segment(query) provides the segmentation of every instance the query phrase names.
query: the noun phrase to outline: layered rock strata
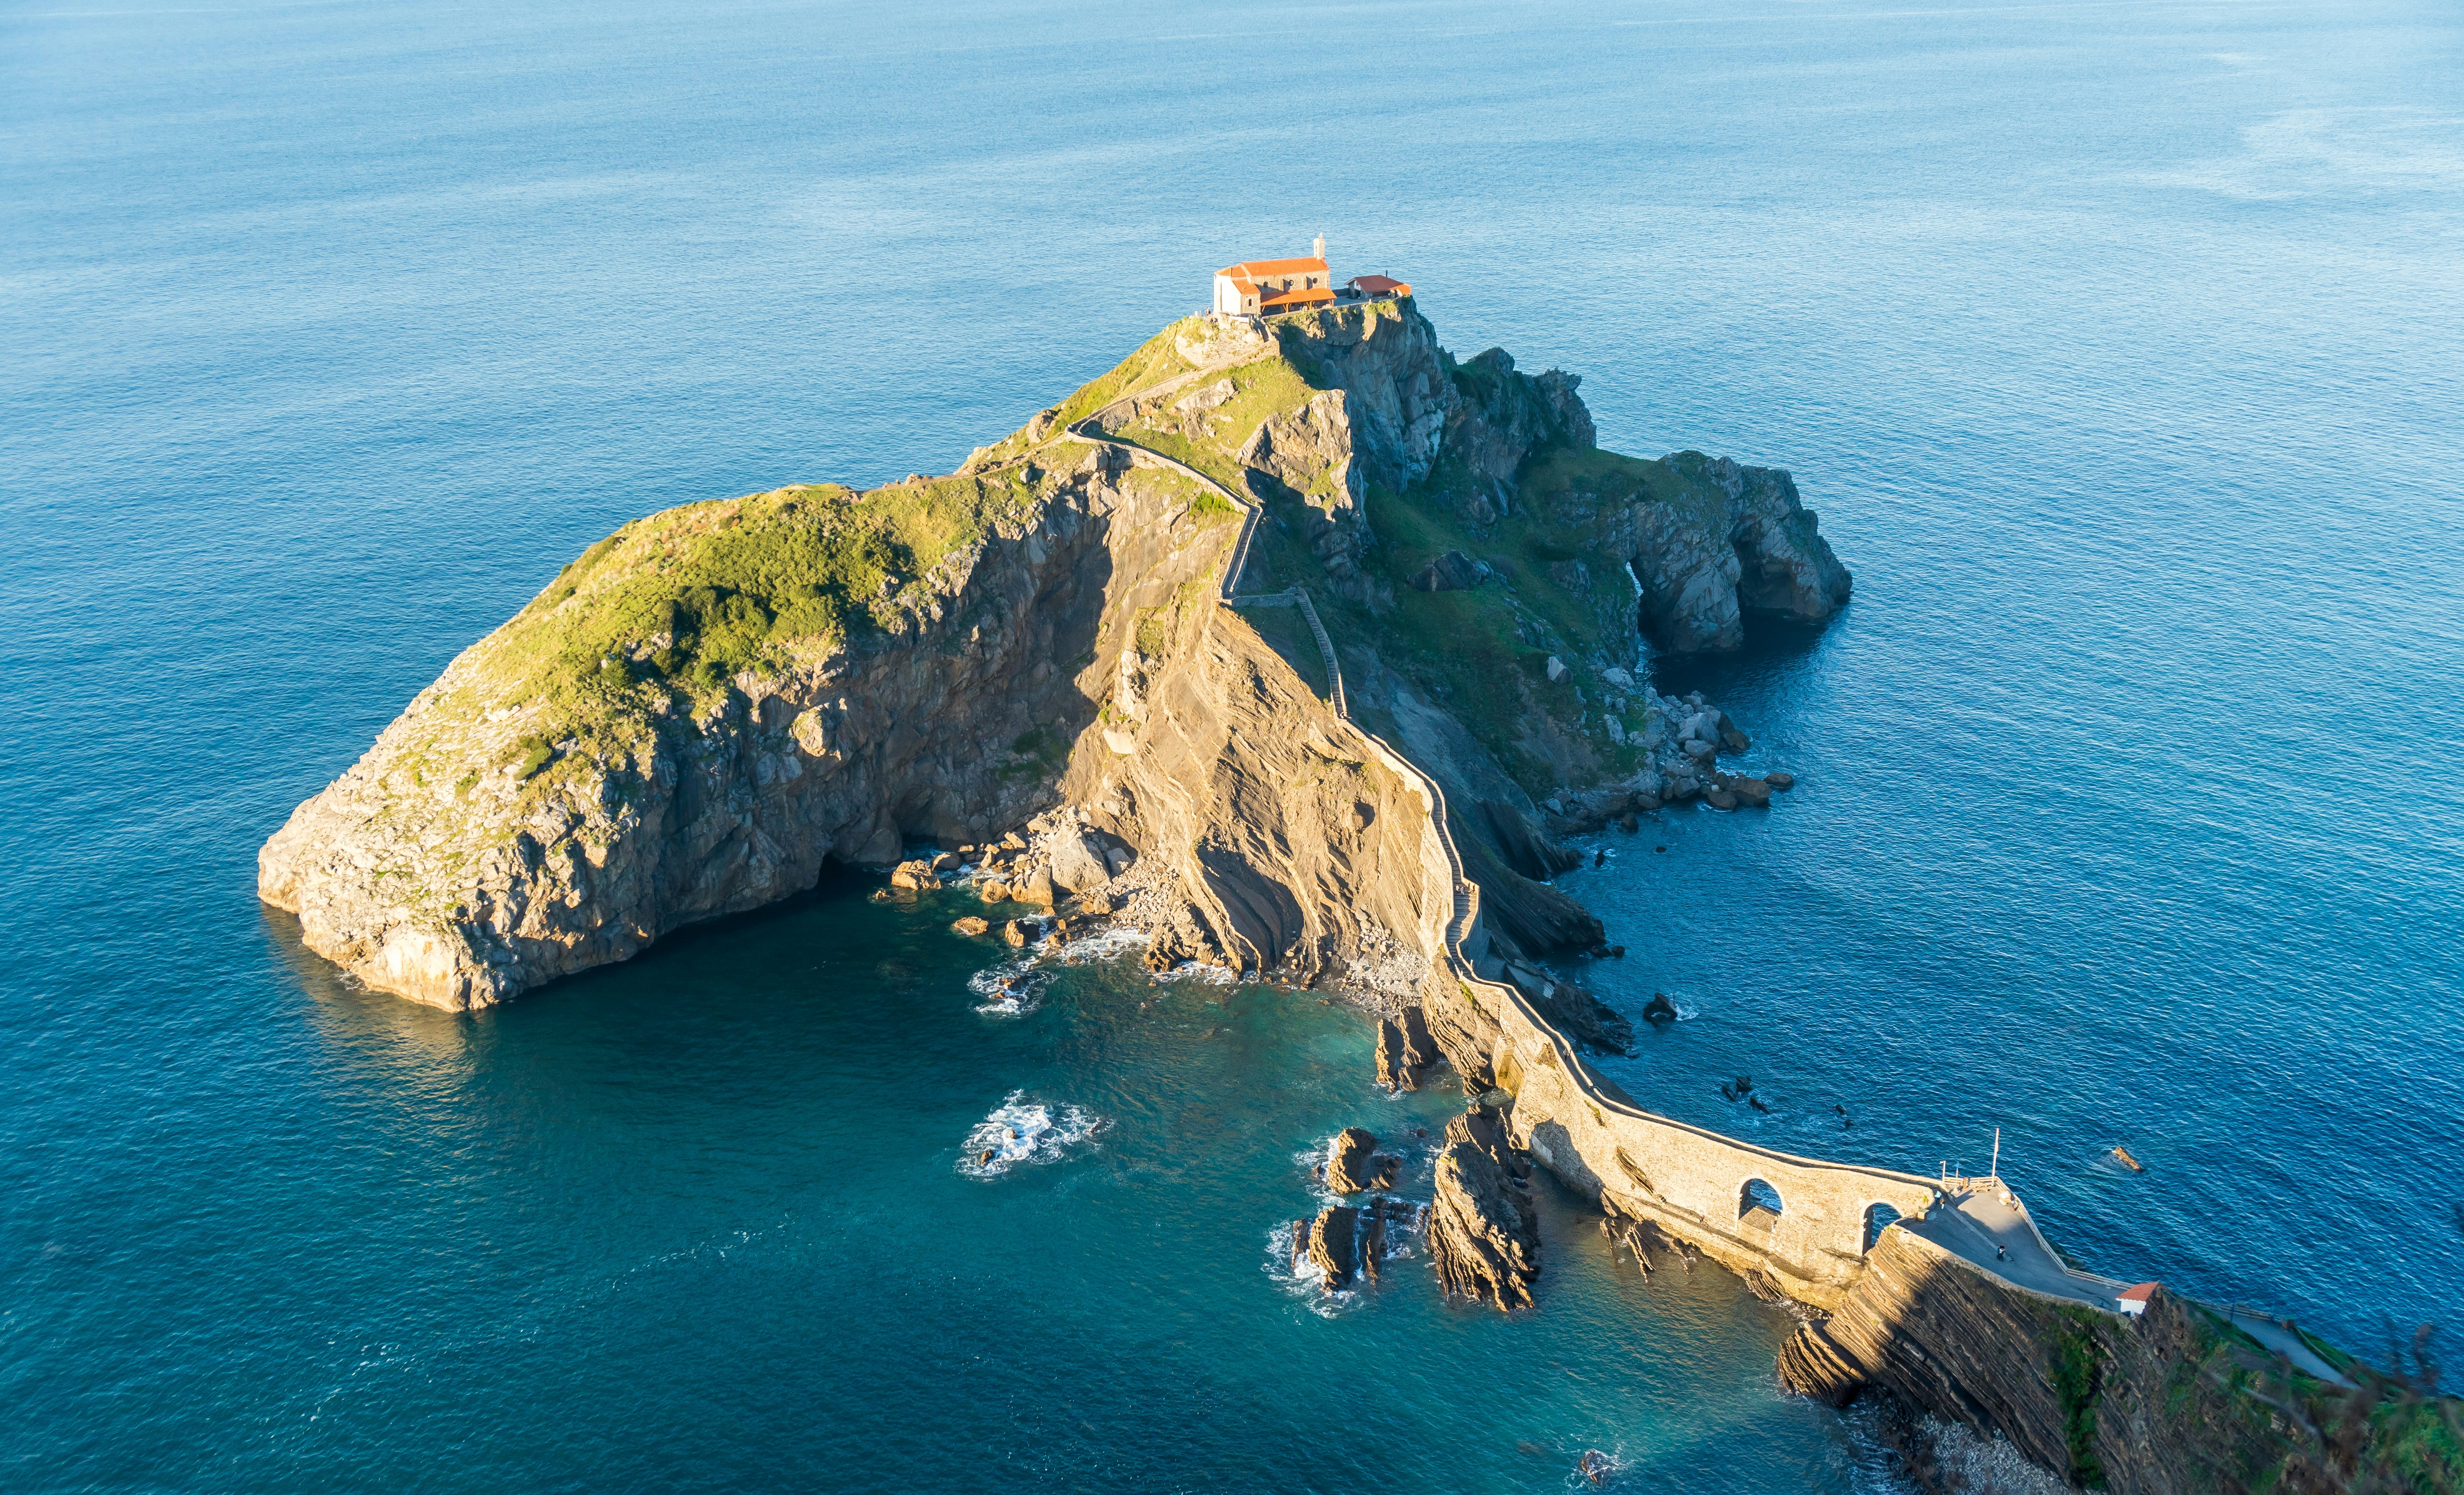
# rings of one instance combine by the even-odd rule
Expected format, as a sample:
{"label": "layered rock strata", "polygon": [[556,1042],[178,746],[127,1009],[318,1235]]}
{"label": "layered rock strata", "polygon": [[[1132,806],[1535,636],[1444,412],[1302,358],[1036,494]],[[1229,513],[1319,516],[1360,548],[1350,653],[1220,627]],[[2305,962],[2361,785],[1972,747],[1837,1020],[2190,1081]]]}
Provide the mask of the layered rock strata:
{"label": "layered rock strata", "polygon": [[1531,1284],[1539,1272],[1539,1242],[1523,1164],[1494,1111],[1476,1110],[1450,1118],[1435,1171],[1435,1197],[1429,1214],[1428,1237],[1433,1262],[1449,1296],[1490,1303],[1505,1310],[1531,1306]]}
{"label": "layered rock strata", "polygon": [[1788,1389],[1837,1407],[1869,1389],[1888,1392],[1924,1412],[2011,1441],[2031,1460],[2079,1486],[2131,1495],[2182,1495],[2223,1488],[2322,1488],[2284,1469],[2287,1447],[2281,1418],[2234,1391],[2266,1365],[2262,1357],[2232,1348],[2203,1312],[2159,1287],[2136,1319],[2064,1303],[2009,1285],[1911,1232],[1894,1226],[1876,1242],[1863,1278],[1829,1319],[1805,1323],[1782,1350],[1777,1372]]}

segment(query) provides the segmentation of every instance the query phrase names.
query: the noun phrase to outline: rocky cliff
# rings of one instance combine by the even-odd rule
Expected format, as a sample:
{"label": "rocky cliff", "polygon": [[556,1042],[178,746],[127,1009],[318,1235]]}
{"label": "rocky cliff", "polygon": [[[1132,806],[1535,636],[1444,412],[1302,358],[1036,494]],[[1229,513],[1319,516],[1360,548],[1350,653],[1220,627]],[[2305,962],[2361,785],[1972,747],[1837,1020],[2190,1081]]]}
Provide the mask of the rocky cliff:
{"label": "rocky cliff", "polygon": [[1399,1008],[1432,969],[1450,890],[1433,885],[1419,797],[1326,708],[1324,670],[1292,610],[1227,611],[1213,602],[1243,517],[1188,473],[1069,435],[1081,419],[1245,494],[1262,512],[1242,583],[1251,592],[1306,585],[1329,606],[1355,712],[1438,778],[1503,956],[1597,944],[1601,926],[1546,881],[1569,864],[1549,830],[1687,794],[1729,794],[1713,744],[1684,729],[1705,712],[1640,685],[1640,591],[1701,592],[1707,583],[1661,574],[1727,557],[1730,613],[1777,597],[1810,617],[1837,567],[1782,475],[1682,458],[1649,464],[1599,452],[1572,375],[1523,375],[1500,350],[1458,364],[1407,300],[1264,323],[1199,318],[1174,324],[1108,374],[944,476],[870,490],[805,486],[651,515],[592,547],[515,618],[452,662],[342,778],[300,806],[260,853],[260,896],[297,914],[304,942],[375,986],[450,1007],[486,1005],[545,979],[627,956],[682,923],[754,908],[812,885],[825,862],[890,863],[908,842],[981,843],[1066,802],[1081,825],[1149,864],[1137,882],[1161,952],[1374,987]]}
{"label": "rocky cliff", "polygon": [[[1834,1315],[1803,1325],[1779,1357],[1780,1381],[1797,1393],[1838,1406],[1870,1389],[1950,1422],[2007,1439],[2030,1459],[2076,1485],[2125,1495],[2191,1495],[2195,1492],[2453,1489],[2463,1469],[2453,1411],[2374,1398],[2341,1433],[2312,1440],[2285,1415],[2307,1401],[2310,1415],[2334,1427],[2331,1387],[2273,1373],[2267,1356],[2228,1330],[2219,1317],[2158,1288],[2143,1315],[2132,1318],[2057,1301],[2010,1286],[1903,1228],[1892,1227],[1873,1246],[1864,1276]],[[2339,1462],[2328,1445],[2351,1438]]]}

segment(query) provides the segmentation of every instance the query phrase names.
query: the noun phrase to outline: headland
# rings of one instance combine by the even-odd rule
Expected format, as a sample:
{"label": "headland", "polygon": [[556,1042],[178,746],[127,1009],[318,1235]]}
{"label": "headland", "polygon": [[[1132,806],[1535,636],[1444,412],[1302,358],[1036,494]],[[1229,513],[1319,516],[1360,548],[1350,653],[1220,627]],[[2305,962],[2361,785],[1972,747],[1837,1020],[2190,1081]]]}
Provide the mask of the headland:
{"label": "headland", "polygon": [[[1837,1402],[1870,1389],[2000,1436],[2068,1480],[2133,1491],[2304,1484],[2308,1444],[2279,1407],[2332,1384],[2287,1361],[2277,1383],[2260,1343],[2207,1308],[2076,1269],[2052,1249],[2007,1186],[1787,1155],[1652,1114],[1586,1063],[1630,1039],[1625,1020],[1543,962],[1617,954],[1598,921],[1548,881],[1571,865],[1562,836],[1682,800],[1765,813],[1790,781],[1721,767],[1749,739],[1714,703],[1653,692],[1641,651],[1734,649],[1752,612],[1818,627],[1848,602],[1852,584],[1785,473],[1683,451],[1652,461],[1601,451],[1571,374],[1525,375],[1501,349],[1458,363],[1391,276],[1270,307],[1223,308],[1267,273],[1313,279],[1302,261],[1269,261],[1148,342],[1117,367],[946,474],[875,489],[803,486],[651,515],[590,548],[515,618],[455,660],[341,780],[300,807],[260,855],[260,896],[298,916],[305,943],[374,987],[464,1010],[637,952],[671,930],[801,891],[831,862],[889,867],[911,888],[962,867],[1043,920],[1120,917],[1147,930],[1155,967],[1197,962],[1345,993],[1381,1024],[1381,1079],[1418,1087],[1443,1064],[1475,1104],[1449,1130],[1427,1231],[1445,1284],[1507,1308],[1546,1294],[1522,1193],[1534,1164],[1595,1202],[1647,1271],[1656,1251],[1699,1252],[1813,1313],[1779,1367],[1791,1387]],[[1356,1261],[1382,1208],[1313,1225],[1321,1249]],[[2361,1368],[2322,1348],[2318,1368],[2353,1382]]]}

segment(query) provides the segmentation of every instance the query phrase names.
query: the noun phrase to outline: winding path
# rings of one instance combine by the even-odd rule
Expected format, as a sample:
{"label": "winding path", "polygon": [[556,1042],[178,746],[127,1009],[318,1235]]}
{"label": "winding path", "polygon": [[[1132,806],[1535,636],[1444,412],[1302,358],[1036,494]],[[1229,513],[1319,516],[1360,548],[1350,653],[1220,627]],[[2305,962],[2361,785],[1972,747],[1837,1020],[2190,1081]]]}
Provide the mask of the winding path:
{"label": "winding path", "polygon": [[[1464,949],[1479,918],[1479,888],[1468,879],[1452,834],[1443,792],[1430,776],[1351,716],[1336,651],[1306,588],[1245,596],[1238,590],[1264,507],[1188,464],[1102,430],[1102,418],[1123,406],[1160,395],[1252,360],[1247,357],[1208,365],[1118,397],[1063,429],[1065,438],[1121,452],[1132,465],[1146,463],[1179,473],[1220,495],[1243,515],[1243,527],[1227,561],[1219,596],[1225,605],[1299,605],[1324,661],[1329,682],[1329,706],[1394,770],[1417,786],[1429,811],[1435,841],[1444,855],[1452,903],[1442,940],[1448,970],[1485,1010],[1536,1033],[1554,1062],[1605,1128],[1613,1114],[1620,1131],[1640,1127],[1702,1152],[1705,1144],[1733,1156],[1738,1169],[1756,1174],[1817,1174],[1841,1180],[1852,1192],[1862,1179],[1866,1198],[1885,1190],[1905,1200],[1912,1186],[1928,1200],[1921,1219],[1903,1210],[1903,1225],[2013,1287],[2112,1312],[2123,1283],[2072,1268],[2051,1248],[2017,1198],[1996,1180],[1960,1182],[1795,1156],[1649,1112],[1594,1072],[1573,1043],[1538,1013],[1519,988],[1481,978]],[[1634,1172],[1621,1147],[1617,1158]]]}

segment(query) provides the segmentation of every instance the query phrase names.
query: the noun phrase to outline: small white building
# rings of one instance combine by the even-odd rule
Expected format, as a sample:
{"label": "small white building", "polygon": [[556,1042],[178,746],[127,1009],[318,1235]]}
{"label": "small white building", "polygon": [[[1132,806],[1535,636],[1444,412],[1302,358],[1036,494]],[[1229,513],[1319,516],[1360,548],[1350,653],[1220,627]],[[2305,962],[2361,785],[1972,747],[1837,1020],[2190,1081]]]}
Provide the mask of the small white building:
{"label": "small white building", "polygon": [[2126,1316],[2136,1317],[2144,1314],[2153,1294],[2160,1285],[2154,1281],[2127,1286],[2118,1296],[2117,1310]]}
{"label": "small white building", "polygon": [[1266,315],[1299,309],[1334,300],[1331,271],[1325,258],[1322,235],[1313,246],[1315,253],[1307,257],[1247,261],[1223,268],[1215,275],[1214,310],[1221,315]]}
{"label": "small white building", "polygon": [[1225,316],[1268,316],[1329,304],[1412,296],[1412,286],[1385,275],[1356,275],[1338,292],[1327,258],[1323,235],[1314,240],[1310,256],[1241,262],[1215,273],[1213,311]]}

